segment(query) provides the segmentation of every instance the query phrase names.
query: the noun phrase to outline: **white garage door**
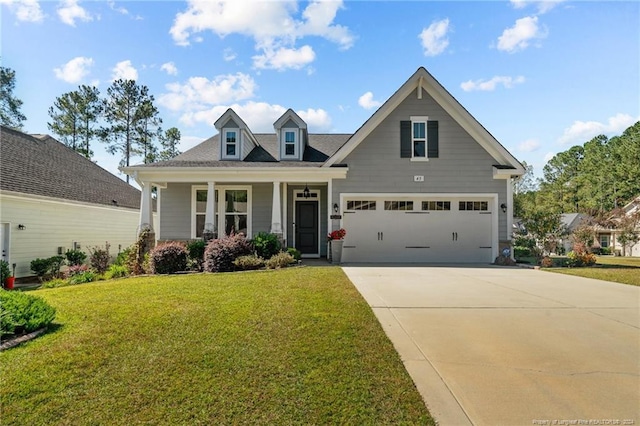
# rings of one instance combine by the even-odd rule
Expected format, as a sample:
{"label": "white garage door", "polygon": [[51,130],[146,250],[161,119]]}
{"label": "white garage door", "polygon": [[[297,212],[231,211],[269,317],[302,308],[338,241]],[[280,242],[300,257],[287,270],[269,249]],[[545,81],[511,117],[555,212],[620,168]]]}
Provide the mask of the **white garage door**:
{"label": "white garage door", "polygon": [[415,263],[430,262],[490,263],[492,259],[492,204],[490,199],[441,198],[437,199],[396,199],[392,197],[378,198],[372,197],[368,199],[346,199],[343,215],[343,224],[347,232],[343,248],[343,262],[411,262]]}

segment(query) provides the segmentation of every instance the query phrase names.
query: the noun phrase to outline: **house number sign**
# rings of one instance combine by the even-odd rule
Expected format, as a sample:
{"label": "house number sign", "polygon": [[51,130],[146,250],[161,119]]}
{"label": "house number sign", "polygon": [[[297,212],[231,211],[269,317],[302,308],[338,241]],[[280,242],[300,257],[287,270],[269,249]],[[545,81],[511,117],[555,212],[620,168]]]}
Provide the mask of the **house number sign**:
{"label": "house number sign", "polygon": [[424,182],[424,176],[420,175],[415,175],[414,178],[414,182]]}

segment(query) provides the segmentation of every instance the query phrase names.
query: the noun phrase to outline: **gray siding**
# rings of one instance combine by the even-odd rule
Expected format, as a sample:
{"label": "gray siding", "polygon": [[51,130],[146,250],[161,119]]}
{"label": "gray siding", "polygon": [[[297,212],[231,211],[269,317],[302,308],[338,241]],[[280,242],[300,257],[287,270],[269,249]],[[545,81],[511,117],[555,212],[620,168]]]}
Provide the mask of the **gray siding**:
{"label": "gray siding", "polygon": [[[340,193],[382,193],[386,192],[413,193],[496,193],[499,197],[499,205],[506,202],[506,182],[502,179],[493,179],[493,166],[496,162],[476,141],[427,94],[423,92],[422,100],[418,99],[414,90],[362,143],[349,154],[344,162],[350,167],[346,180],[339,179],[333,180],[333,197],[330,203],[339,202]],[[408,158],[400,158],[400,121],[409,120],[411,116],[428,116],[429,120],[437,120],[439,124],[439,158],[434,158],[427,161],[412,161]],[[506,215],[499,211],[499,239],[507,239],[506,222]],[[424,176],[424,182],[414,182],[414,175]],[[338,226],[338,221],[334,221],[334,227]]]}
{"label": "gray siding", "polygon": [[191,238],[191,199],[192,185],[180,183],[169,183],[166,189],[161,189],[160,205],[160,225],[157,237],[160,240],[183,240]]}
{"label": "gray siding", "polygon": [[282,127],[283,128],[299,128],[299,127],[293,120],[289,119]]}
{"label": "gray siding", "polygon": [[[158,240],[186,240],[191,238],[192,206],[192,186],[206,186],[206,182],[195,182],[193,183],[169,183],[166,189],[161,190],[161,211],[160,226]],[[271,222],[271,205],[273,184],[268,183],[252,184],[252,193],[251,197],[252,207],[252,234],[262,231],[270,232]],[[244,184],[224,183],[224,186],[240,185],[247,186]]]}

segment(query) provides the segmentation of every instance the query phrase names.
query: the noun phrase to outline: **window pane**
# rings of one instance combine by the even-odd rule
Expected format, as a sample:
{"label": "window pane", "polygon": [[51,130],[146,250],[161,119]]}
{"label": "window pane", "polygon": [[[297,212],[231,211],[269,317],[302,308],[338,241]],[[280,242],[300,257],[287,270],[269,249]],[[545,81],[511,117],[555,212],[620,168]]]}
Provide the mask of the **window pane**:
{"label": "window pane", "polygon": [[205,221],[205,215],[203,214],[197,214],[196,217],[196,238],[201,238],[203,234],[204,227]]}
{"label": "window pane", "polygon": [[413,123],[413,135],[414,139],[425,139],[425,124],[427,123],[421,122],[415,122],[417,123]]}
{"label": "window pane", "polygon": [[247,213],[247,190],[225,190],[225,212],[236,212]]}
{"label": "window pane", "polygon": [[226,140],[227,144],[232,143],[230,144],[235,144],[236,140],[236,132],[232,131],[228,131],[227,133],[226,131]]}
{"label": "window pane", "polygon": [[414,151],[413,156],[416,157],[425,157],[426,155],[426,151],[425,146],[426,148],[426,143],[423,141],[414,141]]}
{"label": "window pane", "polygon": [[295,132],[291,131],[287,131],[286,133],[285,131],[285,143],[294,143],[295,141]]}
{"label": "window pane", "polygon": [[295,144],[291,144],[287,143],[285,145],[285,155],[289,156],[291,155],[295,155]]}
{"label": "window pane", "polygon": [[227,144],[226,147],[226,155],[231,156],[235,156],[236,154],[236,148],[235,144]]}
{"label": "window pane", "polygon": [[247,233],[247,215],[230,214],[226,214],[225,217],[225,231],[226,235],[230,235],[232,233],[236,234],[243,233],[246,237]]}
{"label": "window pane", "polygon": [[197,190],[196,193],[196,212],[199,213],[205,213],[206,211],[207,190]]}

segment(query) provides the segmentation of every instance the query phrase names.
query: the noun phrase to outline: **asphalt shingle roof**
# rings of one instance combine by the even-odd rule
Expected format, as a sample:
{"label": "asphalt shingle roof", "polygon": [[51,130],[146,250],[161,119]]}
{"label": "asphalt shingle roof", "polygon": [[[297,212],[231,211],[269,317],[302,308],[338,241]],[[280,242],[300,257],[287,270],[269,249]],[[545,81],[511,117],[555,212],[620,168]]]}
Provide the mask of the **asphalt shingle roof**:
{"label": "asphalt shingle roof", "polygon": [[33,136],[2,126],[0,132],[0,189],[14,192],[44,196],[82,202],[138,209],[140,202],[140,191],[125,182],[86,158],[49,136]]}
{"label": "asphalt shingle roof", "polygon": [[319,167],[345,143],[353,135],[349,134],[308,134],[308,144],[304,151],[303,161],[277,161],[278,151],[278,141],[275,134],[253,134],[260,146],[253,149],[243,161],[219,160],[220,147],[219,134],[204,141],[187,151],[170,160],[146,165],[138,165],[135,167]]}

